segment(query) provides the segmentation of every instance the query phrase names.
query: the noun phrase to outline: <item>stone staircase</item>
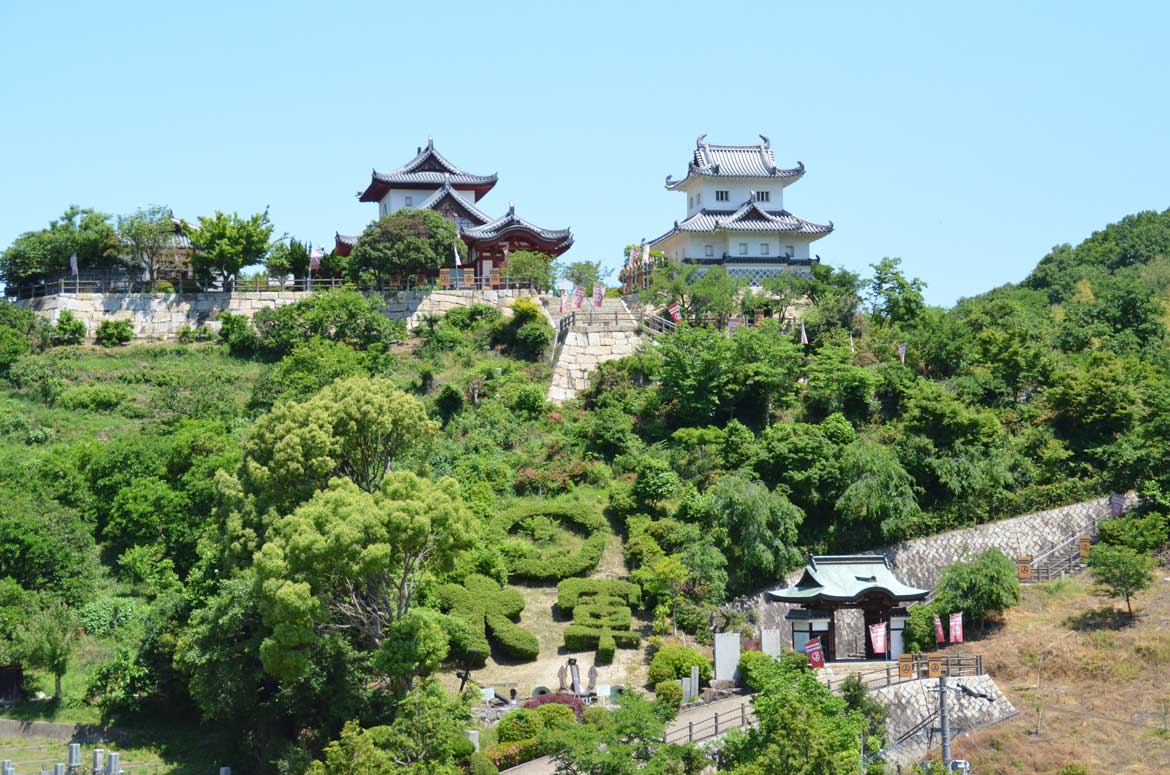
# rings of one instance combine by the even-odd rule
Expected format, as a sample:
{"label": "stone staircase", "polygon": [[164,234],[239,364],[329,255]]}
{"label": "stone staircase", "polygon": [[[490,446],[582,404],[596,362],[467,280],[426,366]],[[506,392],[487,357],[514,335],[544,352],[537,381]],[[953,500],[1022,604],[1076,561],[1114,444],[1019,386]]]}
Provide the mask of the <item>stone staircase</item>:
{"label": "stone staircase", "polygon": [[553,376],[548,393],[549,400],[559,403],[575,398],[579,392],[588,387],[591,373],[600,363],[634,354],[642,343],[638,322],[621,299],[605,298],[601,307],[596,309],[588,298],[579,310],[567,309],[564,315],[560,314],[559,303],[549,303],[548,312],[558,333]]}

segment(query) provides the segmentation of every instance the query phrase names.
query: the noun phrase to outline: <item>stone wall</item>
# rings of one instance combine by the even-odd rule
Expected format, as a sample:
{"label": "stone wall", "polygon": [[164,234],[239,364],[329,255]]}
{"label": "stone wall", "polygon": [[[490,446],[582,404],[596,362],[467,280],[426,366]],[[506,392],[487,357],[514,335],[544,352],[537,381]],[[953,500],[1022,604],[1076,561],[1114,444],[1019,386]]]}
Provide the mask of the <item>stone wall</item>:
{"label": "stone wall", "polygon": [[[55,322],[63,310],[69,310],[86,325],[91,337],[104,320],[131,320],[134,325],[135,337],[145,339],[165,339],[174,337],[182,326],[217,326],[216,319],[224,311],[251,317],[257,310],[279,307],[307,297],[311,293],[274,290],[173,294],[57,294],[16,302]],[[413,290],[385,294],[383,312],[391,319],[404,319],[412,329],[423,315],[444,313],[452,308],[481,303],[507,308],[515,298],[532,296],[532,290]]]}
{"label": "stone wall", "polygon": [[[1065,538],[1083,531],[1095,535],[1098,521],[1109,517],[1109,500],[1105,497],[904,542],[861,552],[886,555],[898,579],[918,588],[933,588],[946,568],[953,563],[969,559],[989,548],[998,548],[1011,557],[1040,554]],[[793,606],[767,601],[764,592],[784,585],[774,583],[743,602],[756,609],[761,628],[780,628],[783,642],[790,645],[791,629],[783,618]],[[839,611],[836,622],[836,646],[838,655],[843,656],[862,647],[863,637],[860,611]],[[801,576],[802,568],[789,574],[784,583],[795,583]],[[1137,496],[1130,492],[1126,497],[1126,509],[1136,506]]]}
{"label": "stone wall", "polygon": [[[948,686],[961,684],[973,690],[991,696],[992,702],[958,692],[948,692],[948,714],[952,741],[964,733],[983,726],[1005,720],[1015,715],[1017,710],[988,675],[949,679]],[[888,713],[886,725],[888,741],[894,742],[938,709],[937,679],[922,679],[870,690],[870,695],[886,706]],[[937,720],[915,734],[887,755],[886,761],[890,764],[908,766],[926,757],[930,749],[938,750],[939,734],[929,731],[937,725]]]}
{"label": "stone wall", "polygon": [[585,331],[571,330],[567,333],[559,356],[554,367],[554,372],[548,395],[549,400],[559,402],[574,399],[579,392],[589,387],[591,374],[600,363],[634,354],[642,342],[639,335],[631,331]]}

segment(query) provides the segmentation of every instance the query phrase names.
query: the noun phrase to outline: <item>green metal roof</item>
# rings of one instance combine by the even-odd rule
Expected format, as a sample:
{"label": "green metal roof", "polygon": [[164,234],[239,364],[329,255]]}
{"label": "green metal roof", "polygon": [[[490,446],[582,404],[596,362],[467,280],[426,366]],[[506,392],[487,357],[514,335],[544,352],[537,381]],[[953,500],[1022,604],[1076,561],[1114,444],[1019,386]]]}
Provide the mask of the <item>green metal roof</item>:
{"label": "green metal roof", "polygon": [[853,602],[870,592],[883,592],[899,602],[918,601],[927,597],[929,590],[919,589],[908,586],[897,579],[890,568],[887,558],[881,555],[828,555],[811,557],[800,579],[794,586],[770,591],[766,594],[771,600],[788,603],[809,604],[823,601],[832,602]]}

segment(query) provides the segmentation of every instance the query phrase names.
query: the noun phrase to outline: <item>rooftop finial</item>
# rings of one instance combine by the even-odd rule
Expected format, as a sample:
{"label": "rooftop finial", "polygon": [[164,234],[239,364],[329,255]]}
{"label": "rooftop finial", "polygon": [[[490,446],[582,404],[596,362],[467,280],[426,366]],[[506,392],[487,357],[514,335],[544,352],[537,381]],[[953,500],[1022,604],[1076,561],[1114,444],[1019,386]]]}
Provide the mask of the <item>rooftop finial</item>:
{"label": "rooftop finial", "polygon": [[433,149],[433,137],[429,135],[428,136],[427,148],[429,149]]}
{"label": "rooftop finial", "polygon": [[514,216],[515,206],[514,207],[514,202],[510,200],[509,202],[509,206],[508,215],[510,216]]}
{"label": "rooftop finial", "polygon": [[705,144],[704,140],[707,135],[706,133],[699,135],[696,141],[696,146],[699,148],[703,147]]}
{"label": "rooftop finial", "polygon": [[769,150],[770,146],[770,141],[768,137],[764,135],[760,134],[759,137],[763,140],[764,148]]}

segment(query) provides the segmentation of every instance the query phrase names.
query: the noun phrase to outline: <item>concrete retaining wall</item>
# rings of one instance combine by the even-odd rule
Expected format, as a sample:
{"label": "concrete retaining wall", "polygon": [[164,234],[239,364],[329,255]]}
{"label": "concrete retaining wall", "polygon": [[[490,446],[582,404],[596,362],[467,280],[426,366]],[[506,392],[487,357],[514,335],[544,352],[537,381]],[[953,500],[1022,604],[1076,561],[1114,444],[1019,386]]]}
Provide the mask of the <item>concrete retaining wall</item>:
{"label": "concrete retaining wall", "polygon": [[[218,315],[225,311],[251,317],[257,310],[280,307],[307,297],[312,293],[275,290],[197,293],[189,294],[57,294],[16,302],[54,322],[64,310],[69,310],[86,325],[91,337],[103,320],[128,320],[133,321],[136,339],[165,339],[174,337],[182,326],[196,327],[206,325],[215,328]],[[452,308],[481,303],[507,308],[515,298],[533,296],[529,289],[511,290],[415,290],[390,293],[384,297],[384,312],[389,318],[406,320],[408,327],[414,327],[423,315],[444,313]]]}

